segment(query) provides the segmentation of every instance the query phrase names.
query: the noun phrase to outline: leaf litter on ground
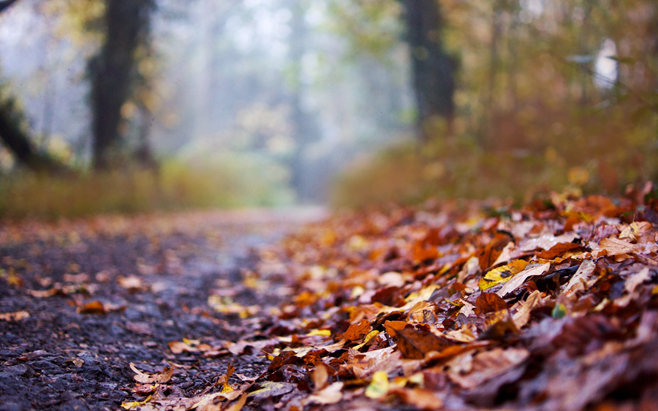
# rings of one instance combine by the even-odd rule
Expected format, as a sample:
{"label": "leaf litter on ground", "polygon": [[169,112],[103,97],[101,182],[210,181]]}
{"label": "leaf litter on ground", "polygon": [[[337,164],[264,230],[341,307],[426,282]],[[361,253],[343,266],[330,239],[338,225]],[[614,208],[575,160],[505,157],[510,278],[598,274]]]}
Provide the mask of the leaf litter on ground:
{"label": "leaf litter on ground", "polygon": [[[157,388],[135,388],[136,398],[124,408],[221,410],[260,409],[304,410],[315,409],[505,409],[570,410],[652,409],[658,397],[658,272],[658,203],[649,190],[630,190],[625,198],[559,195],[516,209],[477,202],[449,202],[414,208],[403,207],[340,213],[327,220],[310,225],[276,245],[261,250],[258,264],[242,286],[257,290],[274,289],[288,299],[271,313],[234,305],[228,292],[208,300],[208,308],[235,314],[236,327],[248,323],[252,334],[240,340],[206,344],[196,340],[173,341],[168,344],[174,357],[194,355],[230,356],[235,364],[249,357],[267,358],[271,365],[256,378],[243,378],[228,371],[194,397],[184,397],[157,376],[134,369],[138,377]],[[138,291],[143,287],[135,282],[124,287]]]}
{"label": "leaf litter on ground", "polygon": [[[536,202],[516,211],[508,207],[495,210],[482,203],[450,203],[419,209],[399,207],[367,212],[347,212],[313,225],[262,252],[256,276],[262,278],[277,272],[293,298],[251,340],[227,343],[225,348],[239,361],[242,355],[265,355],[272,361],[267,371],[248,384],[246,406],[290,410],[315,409],[393,409],[402,405],[419,409],[598,409],[653,409],[658,392],[658,376],[658,284],[658,201],[635,194],[636,198],[574,197],[553,195],[550,201]],[[155,408],[165,409],[166,401]]]}

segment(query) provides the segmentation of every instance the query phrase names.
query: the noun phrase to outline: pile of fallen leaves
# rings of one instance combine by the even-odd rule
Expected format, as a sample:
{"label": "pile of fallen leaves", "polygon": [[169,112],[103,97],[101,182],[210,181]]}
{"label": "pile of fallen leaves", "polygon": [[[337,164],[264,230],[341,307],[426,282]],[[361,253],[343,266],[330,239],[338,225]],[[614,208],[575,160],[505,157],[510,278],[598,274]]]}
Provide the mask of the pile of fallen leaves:
{"label": "pile of fallen leaves", "polygon": [[[195,398],[182,399],[162,394],[133,406],[208,410],[271,409],[480,409],[485,408],[567,410],[594,409],[654,409],[658,393],[658,243],[658,205],[648,184],[643,190],[630,191],[620,200],[599,196],[576,198],[557,194],[519,210],[476,203],[452,203],[419,209],[401,208],[341,215],[311,226],[262,253],[258,271],[249,274],[250,279],[282,278],[290,299],[271,320],[261,320],[261,330],[243,341],[227,343],[223,351],[238,363],[245,356],[267,356],[271,361],[268,370],[256,378],[232,375],[231,368],[209,389]],[[136,369],[138,382],[162,384],[170,374],[149,376]]]}

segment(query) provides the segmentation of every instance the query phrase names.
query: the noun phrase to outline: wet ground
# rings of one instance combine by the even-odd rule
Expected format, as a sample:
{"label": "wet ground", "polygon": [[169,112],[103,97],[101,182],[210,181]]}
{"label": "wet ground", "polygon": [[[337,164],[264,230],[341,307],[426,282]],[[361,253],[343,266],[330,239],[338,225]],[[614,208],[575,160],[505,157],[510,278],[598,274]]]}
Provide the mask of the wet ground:
{"label": "wet ground", "polygon": [[[276,288],[277,278],[267,279],[267,287],[260,286],[251,276],[256,261],[255,250],[280,238],[305,222],[321,218],[324,212],[318,208],[277,211],[266,210],[152,215],[139,217],[104,217],[82,221],[51,224],[32,222],[0,224],[0,410],[119,410],[122,403],[136,400],[134,374],[129,364],[144,372],[156,373],[171,365],[175,371],[166,395],[192,397],[199,394],[225,373],[232,356],[224,349],[227,341],[239,341],[268,326],[268,310],[288,297],[286,288]],[[264,357],[254,355],[236,365],[232,379],[237,382],[259,374],[270,364]]]}

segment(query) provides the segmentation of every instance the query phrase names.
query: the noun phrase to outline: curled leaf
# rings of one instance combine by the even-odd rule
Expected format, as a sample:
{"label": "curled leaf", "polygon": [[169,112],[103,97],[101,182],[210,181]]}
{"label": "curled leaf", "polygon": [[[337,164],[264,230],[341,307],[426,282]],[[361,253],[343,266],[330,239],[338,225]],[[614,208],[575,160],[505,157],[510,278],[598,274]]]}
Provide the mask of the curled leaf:
{"label": "curled leaf", "polygon": [[173,368],[169,366],[165,367],[161,373],[153,374],[148,374],[143,372],[136,368],[135,363],[130,363],[130,368],[137,374],[133,378],[138,382],[145,384],[150,384],[154,383],[159,384],[165,383],[169,381],[173,375]]}

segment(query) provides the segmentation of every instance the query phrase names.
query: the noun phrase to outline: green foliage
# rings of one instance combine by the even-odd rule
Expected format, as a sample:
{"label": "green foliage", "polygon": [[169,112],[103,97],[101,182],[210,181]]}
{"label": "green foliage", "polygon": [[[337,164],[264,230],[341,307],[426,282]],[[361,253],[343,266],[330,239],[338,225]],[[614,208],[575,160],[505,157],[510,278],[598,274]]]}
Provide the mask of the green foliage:
{"label": "green foliage", "polygon": [[233,159],[220,165],[210,166],[171,161],[163,163],[160,171],[132,169],[101,174],[91,173],[75,177],[55,177],[43,175],[23,174],[0,177],[0,217],[13,219],[22,218],[38,218],[49,219],[77,217],[105,213],[136,213],[157,210],[174,210],[191,208],[265,206],[275,206],[289,204],[293,196],[285,187],[285,180],[275,166]]}

